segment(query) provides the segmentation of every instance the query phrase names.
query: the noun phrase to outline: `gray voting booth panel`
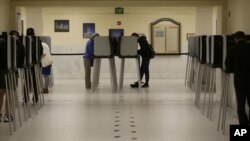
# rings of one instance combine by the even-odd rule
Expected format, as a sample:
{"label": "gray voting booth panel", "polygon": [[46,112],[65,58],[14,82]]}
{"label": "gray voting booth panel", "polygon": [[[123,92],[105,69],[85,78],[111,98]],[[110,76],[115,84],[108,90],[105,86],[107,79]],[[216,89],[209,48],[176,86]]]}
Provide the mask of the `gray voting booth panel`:
{"label": "gray voting booth panel", "polygon": [[12,69],[11,68],[11,55],[10,38],[4,36],[0,36],[0,45],[1,49],[2,53],[1,51],[2,56],[0,57],[4,60],[1,60],[1,69],[6,70]]}
{"label": "gray voting booth panel", "polygon": [[120,57],[135,57],[139,54],[137,52],[138,48],[137,37],[131,36],[124,36],[121,38],[120,53]]}
{"label": "gray voting booth panel", "polygon": [[51,50],[51,37],[47,36],[39,36],[39,37],[41,41],[42,42],[46,43],[46,45],[47,43],[50,48]]}
{"label": "gray voting booth panel", "polygon": [[26,54],[26,60],[27,64],[32,64],[32,41],[31,36],[25,36],[25,40]]}
{"label": "gray voting booth panel", "polygon": [[196,55],[196,51],[199,45],[199,36],[190,36],[188,39],[188,51],[190,56],[195,57]]}
{"label": "gray voting booth panel", "polygon": [[16,53],[17,49],[16,42],[16,38],[13,36],[8,37],[10,38],[10,41],[11,45],[10,43],[11,49],[11,68],[16,68],[17,64],[16,66],[17,54]]}
{"label": "gray voting booth panel", "polygon": [[207,64],[211,64],[211,36],[207,36],[206,41],[206,62]]}
{"label": "gray voting booth panel", "polygon": [[222,59],[223,61],[223,37],[220,35],[215,35],[211,36],[211,63],[213,68],[222,68],[223,66]]}
{"label": "gray voting booth panel", "polygon": [[226,35],[227,36],[223,36],[223,58],[222,62],[223,66],[223,69],[226,69],[225,62],[227,56],[228,50],[234,46],[235,46],[235,42],[232,36]]}
{"label": "gray voting booth panel", "polygon": [[94,57],[111,57],[112,53],[111,55],[111,50],[109,38],[108,36],[98,36],[94,38]]}
{"label": "gray voting booth panel", "polygon": [[31,36],[26,36],[25,39],[26,55],[26,63],[27,65],[31,65],[32,63],[32,41]]}
{"label": "gray voting booth panel", "polygon": [[206,64],[206,58],[207,60],[206,55],[206,48],[207,42],[206,44],[207,40],[206,41],[207,37],[208,36],[200,36],[200,40],[199,53],[199,57],[200,63],[204,64],[205,62]]}

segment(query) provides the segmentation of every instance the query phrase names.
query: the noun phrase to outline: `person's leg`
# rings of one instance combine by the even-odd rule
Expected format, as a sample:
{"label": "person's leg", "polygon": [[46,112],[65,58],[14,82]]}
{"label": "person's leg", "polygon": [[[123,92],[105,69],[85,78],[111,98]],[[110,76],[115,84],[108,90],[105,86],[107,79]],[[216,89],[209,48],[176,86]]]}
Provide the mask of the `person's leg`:
{"label": "person's leg", "polygon": [[236,93],[237,105],[237,111],[239,120],[239,124],[242,125],[246,125],[248,124],[248,120],[247,115],[245,109],[246,100],[246,96],[244,88],[242,88],[235,86]]}
{"label": "person's leg", "polygon": [[141,81],[143,78],[144,73],[145,74],[147,62],[145,58],[142,58],[142,60],[140,70],[140,75]]}
{"label": "person's leg", "polygon": [[[140,69],[140,79],[142,80],[143,76],[145,72],[145,60],[143,57],[141,62]],[[131,84],[129,85],[133,88],[137,88],[139,85],[137,80],[136,82],[133,83],[135,84]],[[140,82],[142,83],[144,82]]]}
{"label": "person's leg", "polygon": [[90,89],[91,87],[91,70],[90,61],[88,59],[84,59],[85,74],[85,87],[86,89]]}
{"label": "person's leg", "polygon": [[4,97],[5,91],[4,89],[0,89],[0,123],[1,121],[3,113],[2,115],[2,109]]}
{"label": "person's leg", "polygon": [[146,61],[145,64],[145,82],[146,80],[145,84],[148,85],[149,79],[150,78],[149,69],[150,58],[148,58],[144,61]]}
{"label": "person's leg", "polygon": [[35,70],[34,65],[31,69],[32,76],[33,82],[33,87],[34,93],[33,102],[39,103],[38,102],[39,98],[38,95],[38,91],[36,79]]}
{"label": "person's leg", "polygon": [[4,122],[8,122],[13,121],[12,112],[12,100],[10,95],[6,96],[8,95],[6,93],[5,107],[5,111]]}
{"label": "person's leg", "polygon": [[[248,107],[249,111],[248,116],[248,124],[250,124],[250,90],[248,90],[247,97]],[[248,87],[248,89],[249,89],[249,88]]]}
{"label": "person's leg", "polygon": [[29,88],[30,90],[29,86],[30,88],[29,77],[26,72],[29,70],[26,68],[24,70],[24,80],[25,86],[23,86],[24,88],[23,89],[24,97],[24,101],[26,104],[29,100]]}
{"label": "person's leg", "polygon": [[44,84],[43,93],[48,93],[49,91],[48,92],[49,84],[49,75],[43,75],[44,79]]}

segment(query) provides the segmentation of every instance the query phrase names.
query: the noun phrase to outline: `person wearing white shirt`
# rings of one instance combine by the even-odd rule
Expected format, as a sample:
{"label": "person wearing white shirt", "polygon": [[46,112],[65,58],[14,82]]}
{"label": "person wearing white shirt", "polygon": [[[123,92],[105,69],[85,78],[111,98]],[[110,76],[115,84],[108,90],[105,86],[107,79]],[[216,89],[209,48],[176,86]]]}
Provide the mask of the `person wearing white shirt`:
{"label": "person wearing white shirt", "polygon": [[48,93],[49,91],[49,77],[51,73],[51,67],[53,62],[52,57],[50,53],[50,49],[47,43],[43,42],[42,43],[43,48],[42,63],[42,73],[44,77],[45,84],[43,89],[43,93]]}

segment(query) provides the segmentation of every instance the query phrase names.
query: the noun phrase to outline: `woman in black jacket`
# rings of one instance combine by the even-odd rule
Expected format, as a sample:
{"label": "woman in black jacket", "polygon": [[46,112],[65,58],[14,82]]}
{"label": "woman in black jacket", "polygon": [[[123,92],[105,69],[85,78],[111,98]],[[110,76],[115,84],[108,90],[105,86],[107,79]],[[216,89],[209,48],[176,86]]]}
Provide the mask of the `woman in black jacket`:
{"label": "woman in black jacket", "polygon": [[[149,44],[146,38],[146,36],[141,36],[138,40],[138,42],[140,46],[140,50],[138,50],[138,55],[139,53],[142,59],[141,65],[140,68],[140,77],[142,80],[144,73],[145,75],[145,82],[142,86],[142,88],[146,88],[149,87],[149,79],[150,75],[149,74],[149,67],[151,52],[149,46]],[[138,87],[138,82],[137,82],[133,84],[131,84],[131,88]]]}

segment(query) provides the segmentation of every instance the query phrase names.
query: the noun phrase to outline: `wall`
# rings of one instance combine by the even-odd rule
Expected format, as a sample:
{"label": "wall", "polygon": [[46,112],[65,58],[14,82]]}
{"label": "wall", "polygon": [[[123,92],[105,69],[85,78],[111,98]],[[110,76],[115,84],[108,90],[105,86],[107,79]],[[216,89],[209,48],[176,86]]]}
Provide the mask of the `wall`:
{"label": "wall", "polygon": [[[250,24],[249,11],[250,1],[248,0],[227,0],[227,33],[230,34],[235,32],[241,30],[248,34],[250,34],[250,30],[249,26]],[[230,15],[229,17],[229,13],[230,11]]]}
{"label": "wall", "polygon": [[[52,53],[83,53],[87,39],[82,37],[82,23],[94,22],[96,25],[96,32],[98,32],[102,35],[108,35],[108,29],[113,28],[121,28],[125,29],[125,35],[129,35],[133,32],[144,33],[150,41],[150,23],[160,18],[172,18],[181,23],[181,52],[183,53],[187,52],[187,42],[186,37],[187,33],[206,34],[215,34],[216,31],[214,27],[216,25],[220,25],[214,23],[216,19],[220,22],[222,18],[221,19],[220,9],[212,6],[200,6],[196,8],[194,7],[124,7],[126,14],[120,15],[114,14],[114,7],[34,7],[26,7],[22,18],[24,19],[27,27],[31,25],[35,27],[37,35],[46,35],[52,37]],[[158,56],[153,60],[152,60],[150,65],[151,69],[151,78],[184,78],[185,74],[186,60],[186,56]],[[54,65],[55,77],[59,78],[66,77],[83,77],[84,71],[83,72],[82,56],[54,56]],[[54,19],[66,19],[70,20],[70,32],[62,33],[58,32],[54,32]],[[136,77],[134,60],[128,60],[126,63],[125,77],[134,78]],[[109,73],[108,62],[104,60],[103,62],[102,73],[101,77],[109,77]],[[118,26],[116,21],[121,21],[122,25]],[[120,62],[117,58],[117,68],[119,68]]]}
{"label": "wall", "polygon": [[[114,14],[114,7],[96,7],[92,8],[80,7],[45,7],[43,10],[43,35],[48,35],[52,37],[52,52],[57,53],[76,53],[83,52],[84,50],[87,39],[82,37],[82,24],[85,23],[94,22],[96,26],[96,31],[102,35],[108,35],[108,29],[113,28],[123,28],[125,32],[125,35],[129,35],[133,32],[144,33],[150,41],[150,23],[160,18],[172,18],[181,23],[181,52],[185,53],[187,50],[186,43],[187,45],[186,34],[195,32],[195,25],[196,9],[191,7],[166,7],[162,8],[152,7],[124,7],[125,11],[125,14],[119,15]],[[186,56],[158,56],[153,60],[152,60],[150,65],[151,69],[151,78],[184,78],[185,70]],[[83,77],[84,70],[83,72],[82,56],[54,56],[55,62],[55,67],[54,69],[56,77]],[[70,19],[70,32],[64,33],[54,32],[54,19]],[[135,64],[134,60],[129,59],[126,63],[125,70],[125,77],[136,78]],[[109,77],[109,73],[108,62],[104,60],[102,66],[102,73],[101,77]],[[116,21],[121,21],[123,25],[118,26]],[[117,59],[117,68],[119,68],[120,59]]]}
{"label": "wall", "polygon": [[43,20],[44,22],[43,18],[42,13],[43,15],[42,10],[42,8],[40,7],[29,7],[25,9],[26,11],[25,10],[26,22],[26,28],[27,28],[31,27],[35,29],[35,34],[38,35],[42,35],[43,33]]}
{"label": "wall", "polygon": [[199,35],[211,35],[213,31],[213,11],[212,7],[197,7],[196,16],[196,34]]}
{"label": "wall", "polygon": [[7,31],[8,33],[10,26],[10,0],[0,0],[0,32]]}

